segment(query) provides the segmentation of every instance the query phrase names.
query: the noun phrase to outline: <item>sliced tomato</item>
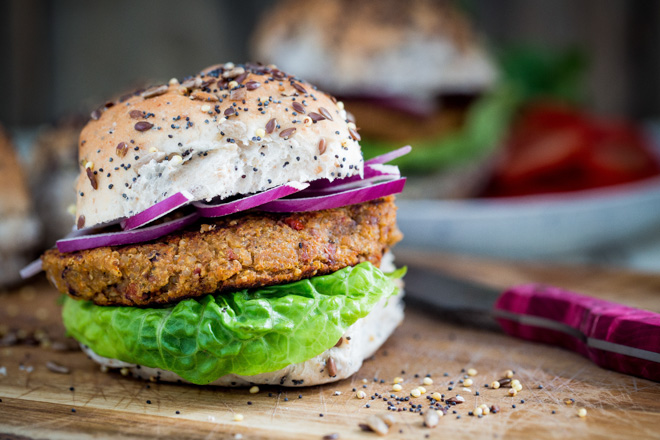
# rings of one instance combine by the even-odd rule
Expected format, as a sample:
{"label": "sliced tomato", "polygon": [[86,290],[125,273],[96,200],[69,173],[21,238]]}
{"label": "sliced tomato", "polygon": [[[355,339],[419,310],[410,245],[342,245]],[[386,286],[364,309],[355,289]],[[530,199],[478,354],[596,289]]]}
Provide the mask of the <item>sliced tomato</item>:
{"label": "sliced tomato", "polygon": [[660,162],[639,129],[630,123],[606,121],[598,121],[576,110],[557,105],[540,104],[532,106],[522,113],[505,144],[502,155],[484,195],[488,197],[508,196],[572,191],[630,182],[660,174]]}

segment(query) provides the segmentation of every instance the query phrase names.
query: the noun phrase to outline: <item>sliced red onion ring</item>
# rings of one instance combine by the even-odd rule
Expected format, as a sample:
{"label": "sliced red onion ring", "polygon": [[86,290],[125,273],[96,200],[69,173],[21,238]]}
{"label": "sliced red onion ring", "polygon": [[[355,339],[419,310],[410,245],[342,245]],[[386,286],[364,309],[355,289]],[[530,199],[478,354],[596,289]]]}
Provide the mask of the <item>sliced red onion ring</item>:
{"label": "sliced red onion ring", "polygon": [[412,147],[408,145],[400,148],[396,150],[391,151],[382,155],[374,157],[366,161],[365,160],[365,165],[376,164],[380,163],[381,164],[389,162],[397,158],[407,154],[411,151]]}
{"label": "sliced red onion ring", "polygon": [[249,196],[229,202],[212,205],[208,205],[201,202],[194,202],[193,204],[201,216],[206,217],[217,217],[229,215],[238,212],[250,209],[303,190],[309,186],[309,183],[292,182]]}
{"label": "sliced red onion ring", "polygon": [[20,270],[19,273],[22,279],[27,279],[38,274],[43,270],[41,257],[33,261]]}
{"label": "sliced red onion ring", "polygon": [[133,216],[126,219],[121,222],[122,229],[127,230],[132,230],[142,226],[162,217],[183,206],[190,202],[194,196],[187,191],[181,191],[163,200]]}
{"label": "sliced red onion ring", "polygon": [[191,224],[196,221],[199,217],[198,213],[193,213],[187,216],[157,225],[151,226],[141,229],[135,230],[114,232],[68,238],[57,241],[57,247],[59,251],[63,253],[72,252],[106,246],[116,246],[150,241],[159,238]]}
{"label": "sliced red onion ring", "polygon": [[400,178],[395,180],[372,185],[314,197],[299,197],[287,199],[279,199],[265,204],[260,207],[261,210],[271,212],[298,212],[315,211],[336,208],[349,205],[361,203],[389,195],[399,193],[402,191],[405,184],[406,178]]}
{"label": "sliced red onion ring", "polygon": [[[91,227],[79,229],[74,225],[71,231],[62,239],[77,237],[94,234],[101,230],[105,227],[119,224],[119,220],[108,222]],[[43,271],[42,262],[41,258],[38,258],[27,265],[19,271],[19,273],[22,279],[28,279]]]}
{"label": "sliced red onion ring", "polygon": [[318,187],[310,188],[295,195],[292,197],[308,197],[339,192],[351,189],[365,187],[376,184],[381,182],[392,181],[401,177],[400,174],[378,174],[365,179],[354,180],[343,183],[337,183],[334,185],[330,185]]}

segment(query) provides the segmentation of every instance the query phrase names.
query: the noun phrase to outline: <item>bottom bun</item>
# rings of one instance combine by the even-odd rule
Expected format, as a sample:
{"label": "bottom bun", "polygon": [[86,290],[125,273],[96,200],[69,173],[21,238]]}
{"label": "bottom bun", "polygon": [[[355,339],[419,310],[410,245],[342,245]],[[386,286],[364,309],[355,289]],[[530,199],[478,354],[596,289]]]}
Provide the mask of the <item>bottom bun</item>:
{"label": "bottom bun", "polygon": [[[229,386],[243,386],[257,384],[288,386],[310,386],[332,382],[347,378],[359,370],[364,360],[374,354],[403,320],[403,289],[398,294],[377,304],[369,315],[359,320],[349,327],[338,344],[313,358],[297,364],[293,364],[276,371],[250,376],[243,376],[232,374],[224,375],[208,385]],[[82,349],[91,359],[108,368],[126,368],[136,378],[170,382],[189,383],[174,373],[166,370],[142,366],[100,356],[93,352],[89,347],[82,345]],[[333,361],[334,367],[330,366]]]}

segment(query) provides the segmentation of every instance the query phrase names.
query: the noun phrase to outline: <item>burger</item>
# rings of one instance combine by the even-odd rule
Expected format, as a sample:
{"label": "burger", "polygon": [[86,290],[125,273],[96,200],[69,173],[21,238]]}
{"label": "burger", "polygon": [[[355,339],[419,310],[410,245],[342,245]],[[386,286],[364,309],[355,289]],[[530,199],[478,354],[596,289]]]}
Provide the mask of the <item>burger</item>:
{"label": "burger", "polygon": [[[489,133],[481,137],[483,118],[497,120],[497,112],[487,110],[493,105],[482,100],[495,83],[496,75],[494,64],[466,17],[448,1],[436,0],[371,0],[365,1],[283,0],[265,13],[253,36],[252,50],[255,57],[294,71],[334,94],[344,103],[358,122],[365,157],[379,155],[399,145],[415,145],[414,151],[397,162],[405,171],[418,175],[455,169],[487,157],[494,144]],[[475,130],[478,140],[471,139]]]}
{"label": "burger", "polygon": [[402,190],[405,180],[388,161],[407,151],[401,150],[364,162],[356,129],[336,100],[312,85],[273,66],[226,64],[209,67],[199,74],[132,93],[97,109],[80,133],[75,231],[42,256],[42,266],[53,286],[66,295],[63,302],[63,324],[91,359],[109,368],[124,368],[138,378],[231,386],[266,384],[303,387],[338,380],[354,374],[403,320],[401,269],[395,270],[389,249],[403,237],[397,228],[394,195]]}
{"label": "burger", "polygon": [[41,229],[37,218],[34,213],[25,175],[15,149],[9,136],[0,125],[0,153],[3,159],[0,163],[0,186],[3,190],[0,194],[0,286],[10,286],[20,281],[19,270],[24,266],[34,257],[33,252],[38,251],[37,245],[41,234]]}

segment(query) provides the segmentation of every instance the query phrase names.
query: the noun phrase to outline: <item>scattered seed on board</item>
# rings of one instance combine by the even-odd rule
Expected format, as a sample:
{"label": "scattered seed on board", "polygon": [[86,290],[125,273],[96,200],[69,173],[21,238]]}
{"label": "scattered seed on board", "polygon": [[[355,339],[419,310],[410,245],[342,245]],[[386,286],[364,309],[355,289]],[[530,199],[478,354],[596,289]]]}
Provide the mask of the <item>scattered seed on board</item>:
{"label": "scattered seed on board", "polygon": [[392,388],[393,391],[397,392],[401,391],[403,387],[398,383],[395,383]]}
{"label": "scattered seed on board", "polygon": [[389,431],[389,427],[385,421],[378,417],[374,415],[371,416],[366,419],[366,424],[370,430],[382,436],[386,436]]}
{"label": "scattered seed on board", "polygon": [[413,389],[410,393],[411,396],[417,398],[415,397],[420,397],[421,393],[419,389],[417,388],[415,389]]}
{"label": "scattered seed on board", "polygon": [[424,415],[424,425],[429,428],[433,428],[437,426],[439,422],[439,416],[438,411],[431,409],[427,411],[426,411]]}
{"label": "scattered seed on board", "polygon": [[365,399],[366,397],[366,393],[363,391],[361,390],[356,393],[356,397],[359,399]]}
{"label": "scattered seed on board", "polygon": [[577,412],[578,417],[583,418],[585,418],[587,415],[587,410],[584,408],[580,408]]}
{"label": "scattered seed on board", "polygon": [[67,367],[56,363],[52,361],[48,361],[46,364],[47,369],[52,372],[62,374],[69,374],[71,370]]}
{"label": "scattered seed on board", "polygon": [[238,413],[236,414],[234,414],[233,420],[237,422],[243,421],[244,420],[244,416],[242,414]]}
{"label": "scattered seed on board", "polygon": [[252,386],[249,390],[250,393],[253,394],[257,394],[259,391],[259,387],[257,386]]}
{"label": "scattered seed on board", "polygon": [[429,377],[425,377],[423,380],[423,384],[428,386],[433,384],[433,379],[432,379]]}

